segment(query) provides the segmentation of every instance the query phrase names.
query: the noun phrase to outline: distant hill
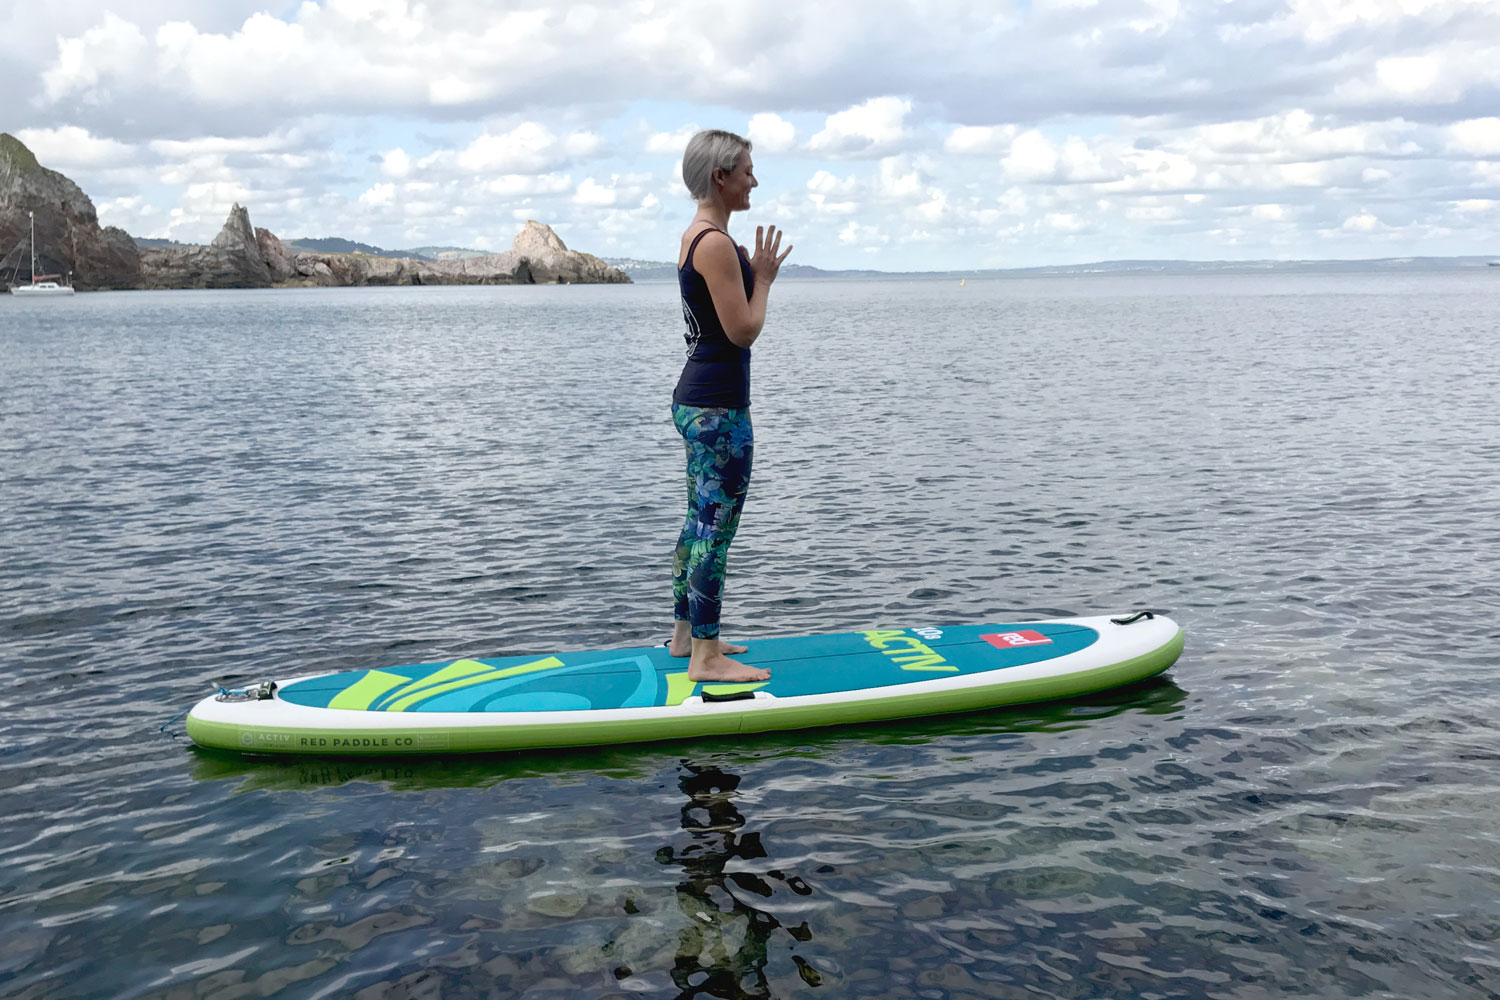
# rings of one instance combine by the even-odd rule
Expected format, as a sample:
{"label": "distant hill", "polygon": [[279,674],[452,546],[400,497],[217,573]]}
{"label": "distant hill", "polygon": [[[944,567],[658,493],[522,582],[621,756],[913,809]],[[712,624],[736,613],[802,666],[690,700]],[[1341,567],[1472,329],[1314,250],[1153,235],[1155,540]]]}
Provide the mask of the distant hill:
{"label": "distant hill", "polygon": [[153,238],[131,237],[139,249],[156,248],[184,248],[198,245],[185,243],[165,238]]}
{"label": "distant hill", "polygon": [[1385,273],[1447,271],[1487,266],[1490,258],[1477,256],[1453,257],[1410,257],[1340,260],[1251,260],[1229,261],[1141,260],[1120,260],[1068,265],[974,271],[931,272],[932,277],[991,277],[1099,274],[1127,275],[1138,274],[1211,274],[1312,272],[1321,273]]}
{"label": "distant hill", "polygon": [[441,260],[464,259],[489,255],[492,251],[477,250],[468,248],[449,246],[424,246],[398,252],[406,255],[431,260]]}
{"label": "distant hill", "polygon": [[603,259],[607,264],[629,274],[634,281],[676,280],[676,265],[670,262],[642,260],[631,258],[604,257]]}
{"label": "distant hill", "polygon": [[320,238],[302,238],[286,242],[285,246],[294,251],[329,253],[360,253],[365,255],[397,259],[413,259],[435,261],[465,259],[488,255],[492,252],[452,246],[427,246],[405,249],[388,250],[371,245],[336,237]]}
{"label": "distant hill", "polygon": [[401,259],[411,257],[408,251],[388,251],[378,247],[337,237],[311,238],[305,237],[283,241],[285,246],[293,252],[330,253],[358,253],[370,256]]}

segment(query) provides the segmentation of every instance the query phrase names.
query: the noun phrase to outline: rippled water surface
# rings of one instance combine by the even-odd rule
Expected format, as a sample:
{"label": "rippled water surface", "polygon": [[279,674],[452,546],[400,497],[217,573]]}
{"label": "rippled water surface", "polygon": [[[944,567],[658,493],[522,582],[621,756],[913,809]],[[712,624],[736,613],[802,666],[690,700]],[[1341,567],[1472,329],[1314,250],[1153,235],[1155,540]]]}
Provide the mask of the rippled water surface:
{"label": "rippled water surface", "polygon": [[1421,277],[1286,276],[780,283],[755,361],[756,470],[726,594],[727,635],[746,637],[1158,608],[1187,628],[1187,653],[1162,681],[1086,701],[880,726],[570,752],[370,762],[247,759],[195,751],[172,719],[215,686],[324,670],[658,641],[669,627],[669,552],[680,522],[681,447],[667,413],[682,342],[672,286],[104,293],[40,302],[0,299],[0,995],[11,997],[1265,997],[1485,997],[1500,991],[1500,432],[1500,282],[1494,273]]}

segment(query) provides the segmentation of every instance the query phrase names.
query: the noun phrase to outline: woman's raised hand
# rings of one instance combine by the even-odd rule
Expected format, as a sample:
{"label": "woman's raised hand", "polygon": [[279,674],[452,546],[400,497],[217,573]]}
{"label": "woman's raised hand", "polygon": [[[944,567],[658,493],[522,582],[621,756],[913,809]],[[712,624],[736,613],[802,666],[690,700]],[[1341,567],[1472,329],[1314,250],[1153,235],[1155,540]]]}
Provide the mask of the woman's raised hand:
{"label": "woman's raised hand", "polygon": [[782,234],[774,226],[757,226],[754,255],[750,255],[750,265],[757,284],[763,283],[768,286],[777,278],[781,264],[793,249],[790,243],[784,252],[779,251]]}

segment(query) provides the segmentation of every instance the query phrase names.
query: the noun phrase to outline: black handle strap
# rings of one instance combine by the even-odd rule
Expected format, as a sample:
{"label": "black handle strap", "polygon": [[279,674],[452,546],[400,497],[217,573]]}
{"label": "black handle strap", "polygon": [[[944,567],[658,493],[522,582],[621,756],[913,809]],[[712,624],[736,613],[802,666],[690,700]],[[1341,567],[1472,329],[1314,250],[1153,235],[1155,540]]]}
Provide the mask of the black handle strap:
{"label": "black handle strap", "polygon": [[723,694],[717,694],[704,691],[701,696],[703,702],[708,703],[730,702],[748,700],[754,700],[754,691],[745,691]]}
{"label": "black handle strap", "polygon": [[1143,619],[1149,620],[1155,617],[1154,613],[1149,610],[1143,610],[1125,617],[1110,619],[1112,623],[1122,626],[1132,624]]}

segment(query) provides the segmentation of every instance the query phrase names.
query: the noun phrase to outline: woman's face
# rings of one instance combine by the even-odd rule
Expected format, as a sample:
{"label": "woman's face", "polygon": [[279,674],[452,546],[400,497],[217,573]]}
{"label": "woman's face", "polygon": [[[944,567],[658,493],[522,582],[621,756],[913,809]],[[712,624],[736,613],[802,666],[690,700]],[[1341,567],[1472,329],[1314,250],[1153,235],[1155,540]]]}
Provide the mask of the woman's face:
{"label": "woman's face", "polygon": [[730,211],[742,211],[750,208],[750,191],[758,185],[753,173],[753,164],[750,153],[746,151],[741,153],[733,169],[722,176],[721,189],[725,206]]}

